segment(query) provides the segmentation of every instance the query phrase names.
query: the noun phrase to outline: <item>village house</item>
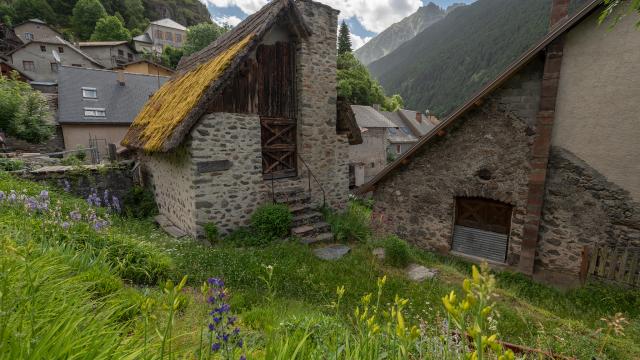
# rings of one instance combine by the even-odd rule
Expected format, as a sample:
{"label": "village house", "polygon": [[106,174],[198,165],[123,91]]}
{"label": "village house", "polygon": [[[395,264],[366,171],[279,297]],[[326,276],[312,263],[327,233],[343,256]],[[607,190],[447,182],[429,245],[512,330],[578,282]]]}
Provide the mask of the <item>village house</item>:
{"label": "village house", "polygon": [[35,82],[55,84],[57,82],[59,66],[63,65],[88,68],[103,68],[103,65],[80,49],[58,36],[29,41],[6,55],[12,64]]}
{"label": "village house", "polygon": [[[336,64],[337,11],[325,5],[308,0],[274,0],[252,15],[204,49],[180,61],[177,74],[153,96],[132,124],[122,144],[140,152],[143,174],[153,188],[160,213],[174,227],[192,236],[203,235],[203,225],[214,223],[223,234],[248,224],[251,215],[259,205],[282,199],[306,201],[315,206],[342,206],[348,200],[348,142],[357,139],[357,125],[345,126],[337,115]],[[293,230],[309,242],[332,237],[327,223],[314,222]],[[322,217],[317,211],[299,215],[311,218]]]}
{"label": "village house", "polygon": [[92,58],[100,63],[103,67],[111,69],[120,66],[136,61],[138,57],[136,52],[128,41],[91,41],[89,42],[80,42],[77,45],[81,50]]}
{"label": "village house", "polygon": [[179,48],[183,47],[186,37],[186,27],[170,19],[167,18],[150,22],[144,33],[133,38],[134,48],[141,53],[162,53],[165,47],[168,46]]}
{"label": "village house", "polygon": [[51,27],[45,22],[39,19],[30,19],[19,24],[14,26],[13,30],[23,43],[26,43],[32,41],[38,41],[46,39],[51,39],[57,37],[62,37],[62,34],[57,31]]}
{"label": "village house", "polygon": [[478,260],[486,260],[549,280],[571,282],[580,272],[585,245],[623,249],[640,247],[640,150],[640,102],[640,39],[632,17],[625,17],[610,32],[596,23],[602,8],[600,0],[591,0],[572,17],[568,17],[569,0],[553,0],[550,33],[477,94],[456,110],[415,146],[359,190],[363,193],[373,192],[376,216],[386,228],[421,247]]}
{"label": "village house", "polygon": [[123,72],[142,74],[162,76],[167,76],[169,77],[173,75],[175,71],[172,69],[157,63],[151,61],[146,59],[141,59],[136,61],[124,64],[114,69],[125,71]]}
{"label": "village house", "polygon": [[117,71],[61,66],[59,70],[58,97],[58,122],[62,127],[65,149],[72,150],[81,147],[97,146],[101,158],[106,158],[108,154],[108,144],[114,144],[119,145],[131,124],[140,110],[148,100],[168,79],[167,77],[127,73],[123,71]]}

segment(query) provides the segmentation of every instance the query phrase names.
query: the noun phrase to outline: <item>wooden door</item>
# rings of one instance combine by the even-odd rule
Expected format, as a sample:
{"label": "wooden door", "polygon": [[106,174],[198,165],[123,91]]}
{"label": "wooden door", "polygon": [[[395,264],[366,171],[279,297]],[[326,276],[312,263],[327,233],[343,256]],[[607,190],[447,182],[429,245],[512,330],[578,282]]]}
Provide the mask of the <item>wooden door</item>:
{"label": "wooden door", "polygon": [[498,262],[506,261],[507,248],[511,222],[512,206],[507,204],[492,200],[480,198],[456,198],[456,212],[452,250],[465,254]]}
{"label": "wooden door", "polygon": [[261,117],[262,162],[264,179],[275,179],[289,177],[294,177],[297,175],[296,134],[296,119],[280,118]]}

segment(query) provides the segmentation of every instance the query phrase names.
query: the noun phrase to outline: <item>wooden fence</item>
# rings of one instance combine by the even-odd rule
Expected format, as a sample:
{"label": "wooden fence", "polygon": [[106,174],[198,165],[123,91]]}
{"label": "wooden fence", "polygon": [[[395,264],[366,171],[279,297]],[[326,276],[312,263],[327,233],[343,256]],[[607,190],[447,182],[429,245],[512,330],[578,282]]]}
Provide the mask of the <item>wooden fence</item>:
{"label": "wooden fence", "polygon": [[580,276],[583,283],[590,277],[634,287],[640,287],[640,249],[618,248],[612,248],[601,245],[596,247],[584,246],[582,254],[582,260]]}

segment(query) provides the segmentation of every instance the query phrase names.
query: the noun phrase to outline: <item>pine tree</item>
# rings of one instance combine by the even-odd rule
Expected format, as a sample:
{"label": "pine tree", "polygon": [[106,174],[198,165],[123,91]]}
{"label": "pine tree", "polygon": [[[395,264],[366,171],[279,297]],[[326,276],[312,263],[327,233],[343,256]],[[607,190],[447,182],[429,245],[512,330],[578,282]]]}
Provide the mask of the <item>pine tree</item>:
{"label": "pine tree", "polygon": [[352,45],[350,37],[350,32],[349,28],[344,20],[340,27],[338,41],[338,54],[340,55],[346,53],[352,53]]}

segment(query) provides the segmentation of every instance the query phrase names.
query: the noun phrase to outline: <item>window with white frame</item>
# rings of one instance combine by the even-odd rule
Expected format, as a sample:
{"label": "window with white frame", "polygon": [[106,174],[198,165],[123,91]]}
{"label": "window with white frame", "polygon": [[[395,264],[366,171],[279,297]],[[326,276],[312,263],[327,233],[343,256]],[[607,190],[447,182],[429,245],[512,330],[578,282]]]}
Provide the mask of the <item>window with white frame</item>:
{"label": "window with white frame", "polygon": [[34,34],[29,32],[25,32],[24,35],[24,36],[27,41],[31,41],[34,40]]}
{"label": "window with white frame", "polygon": [[83,98],[88,99],[97,99],[97,90],[96,88],[84,87],[82,89],[82,94]]}
{"label": "window with white frame", "polygon": [[84,108],[84,116],[87,117],[104,117],[106,116],[106,112],[104,108]]}

